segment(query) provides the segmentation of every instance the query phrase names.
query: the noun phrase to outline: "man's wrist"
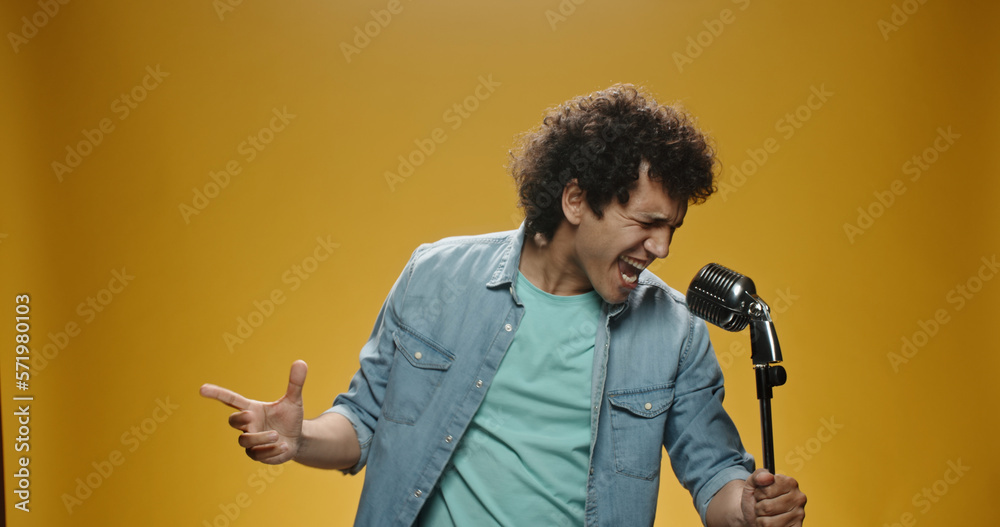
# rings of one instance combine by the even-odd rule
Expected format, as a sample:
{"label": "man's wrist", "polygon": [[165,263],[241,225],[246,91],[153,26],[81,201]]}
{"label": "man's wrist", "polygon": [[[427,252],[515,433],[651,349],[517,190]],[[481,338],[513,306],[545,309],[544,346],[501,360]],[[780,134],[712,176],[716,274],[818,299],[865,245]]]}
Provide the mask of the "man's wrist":
{"label": "man's wrist", "polygon": [[297,450],[293,458],[297,463],[316,468],[346,470],[357,464],[361,453],[356,433],[353,426],[347,418],[342,415],[332,412],[328,412],[310,420],[303,420],[302,426],[298,440]]}
{"label": "man's wrist", "polygon": [[709,503],[706,515],[706,527],[750,527],[744,517],[742,509],[742,500],[744,481],[738,480],[732,480],[722,487],[715,495]]}

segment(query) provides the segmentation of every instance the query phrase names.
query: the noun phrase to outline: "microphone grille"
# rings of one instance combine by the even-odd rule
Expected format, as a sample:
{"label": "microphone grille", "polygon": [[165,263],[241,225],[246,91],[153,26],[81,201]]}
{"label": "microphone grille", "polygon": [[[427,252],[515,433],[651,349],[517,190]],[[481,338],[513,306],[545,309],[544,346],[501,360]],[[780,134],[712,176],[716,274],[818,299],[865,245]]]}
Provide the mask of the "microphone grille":
{"label": "microphone grille", "polygon": [[735,332],[742,331],[749,323],[749,318],[742,312],[742,297],[744,292],[755,293],[755,287],[750,279],[739,273],[716,263],[711,263],[702,268],[690,284],[687,295],[688,306],[694,314],[726,330]]}

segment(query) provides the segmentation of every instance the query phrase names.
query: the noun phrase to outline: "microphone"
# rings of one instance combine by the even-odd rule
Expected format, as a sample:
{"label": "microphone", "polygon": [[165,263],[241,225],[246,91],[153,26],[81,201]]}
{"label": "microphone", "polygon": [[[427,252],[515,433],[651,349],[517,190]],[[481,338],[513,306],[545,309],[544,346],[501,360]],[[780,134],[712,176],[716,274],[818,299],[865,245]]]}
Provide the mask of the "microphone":
{"label": "microphone", "polygon": [[770,400],[773,396],[772,387],[783,385],[788,378],[783,367],[774,363],[781,362],[782,356],[768,306],[756,293],[755,284],[750,278],[716,263],[710,263],[702,268],[690,284],[686,297],[689,308],[693,314],[728,331],[738,332],[750,325],[751,356],[754,367],[761,418],[763,456],[764,466],[775,475],[774,450]]}
{"label": "microphone", "polygon": [[687,302],[690,309],[694,314],[723,329],[735,332],[742,331],[749,323],[747,302],[755,302],[754,296],[756,292],[755,285],[750,278],[716,263],[712,263],[703,267],[691,282],[687,294]]}
{"label": "microphone", "polygon": [[710,263],[702,268],[691,282],[686,297],[689,308],[695,315],[727,331],[738,332],[751,325],[752,357],[754,364],[768,364],[781,361],[782,357],[775,330],[769,314],[769,307],[756,293],[755,283],[749,277],[716,263]]}

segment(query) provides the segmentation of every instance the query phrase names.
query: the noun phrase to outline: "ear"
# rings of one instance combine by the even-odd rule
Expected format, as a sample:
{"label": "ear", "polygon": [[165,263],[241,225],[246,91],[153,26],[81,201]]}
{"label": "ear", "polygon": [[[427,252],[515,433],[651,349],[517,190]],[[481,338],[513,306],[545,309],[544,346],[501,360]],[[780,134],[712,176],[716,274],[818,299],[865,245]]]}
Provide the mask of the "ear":
{"label": "ear", "polygon": [[572,179],[565,185],[562,195],[562,208],[564,215],[569,223],[575,226],[580,224],[583,218],[585,212],[584,207],[588,206],[585,193],[579,186],[576,179]]}

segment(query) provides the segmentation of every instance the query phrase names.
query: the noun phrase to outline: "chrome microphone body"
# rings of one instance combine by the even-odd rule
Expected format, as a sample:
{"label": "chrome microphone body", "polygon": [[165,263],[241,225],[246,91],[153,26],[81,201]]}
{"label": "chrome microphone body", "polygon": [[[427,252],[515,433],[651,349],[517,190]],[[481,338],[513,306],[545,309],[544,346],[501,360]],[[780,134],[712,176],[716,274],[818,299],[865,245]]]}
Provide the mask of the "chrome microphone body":
{"label": "chrome microphone body", "polygon": [[751,357],[754,366],[761,417],[763,464],[771,473],[775,473],[773,436],[770,400],[773,396],[772,387],[784,384],[788,378],[784,368],[776,363],[781,362],[782,356],[768,305],[757,295],[754,282],[744,275],[716,263],[712,263],[703,267],[691,282],[686,296],[689,309],[697,316],[725,330],[738,332],[750,325],[751,347]]}

